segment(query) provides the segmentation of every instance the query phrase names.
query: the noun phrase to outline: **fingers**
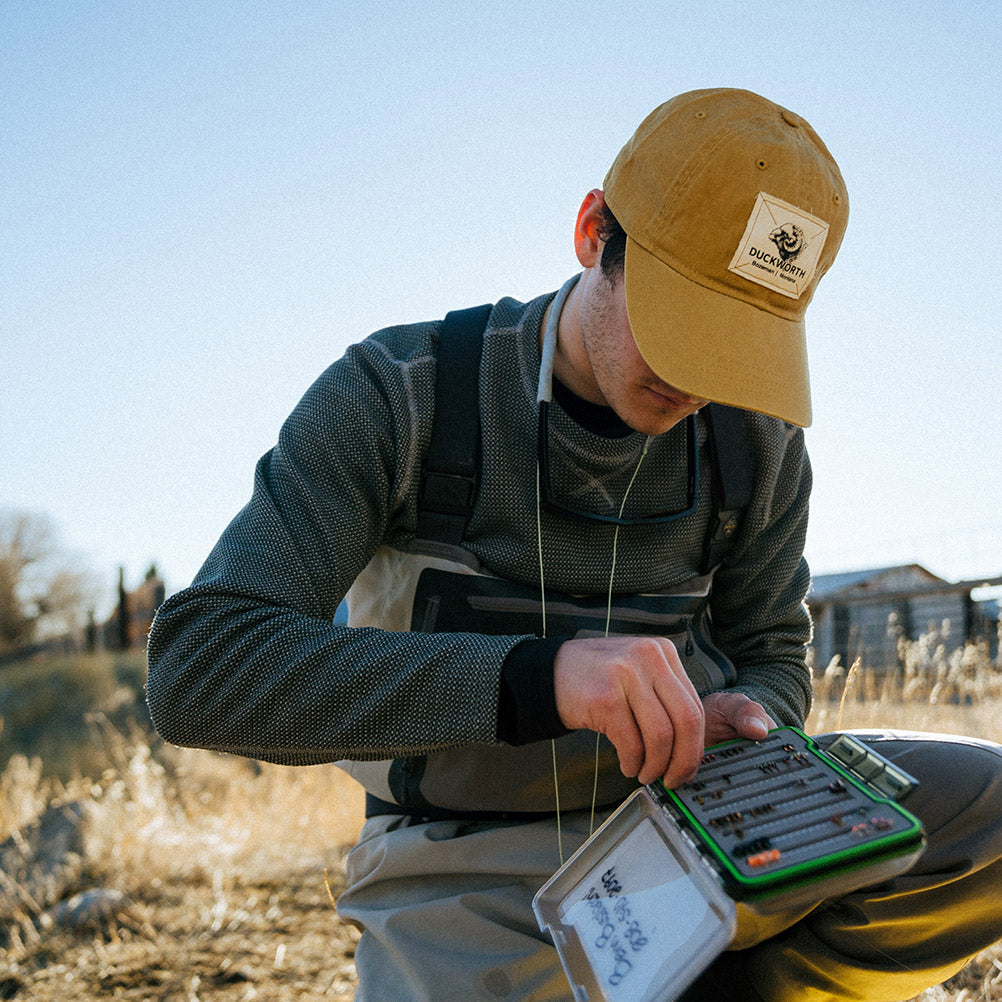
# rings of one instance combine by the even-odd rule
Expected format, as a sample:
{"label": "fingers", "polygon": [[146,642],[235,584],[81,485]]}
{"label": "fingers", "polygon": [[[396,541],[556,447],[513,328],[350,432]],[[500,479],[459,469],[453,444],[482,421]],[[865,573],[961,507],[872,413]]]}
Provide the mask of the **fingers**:
{"label": "fingers", "polygon": [[629,684],[624,694],[639,736],[639,746],[626,763],[620,754],[621,767],[625,775],[635,775],[640,782],[646,784],[660,778],[667,784],[676,785],[694,776],[703,750],[703,710],[697,692],[686,674],[673,644],[665,638],[631,638],[629,669],[623,671],[622,676]]}
{"label": "fingers", "polygon": [[638,776],[639,782],[648,783],[660,778],[670,788],[692,779],[696,772],[705,747],[704,731],[705,727],[704,713],[698,694],[679,663],[679,670],[683,684],[677,687],[668,686],[659,692],[660,704],[667,709],[671,730],[660,742],[652,732],[652,741],[645,746],[650,752]]}
{"label": "fingers", "polygon": [[609,723],[604,733],[616,749],[621,771],[626,776],[637,776],[643,768],[645,760],[645,735],[632,712],[619,712],[609,716]]}
{"label": "fingers", "polygon": [[646,784],[660,778],[674,786],[694,775],[703,751],[703,707],[672,643],[664,638],[642,637],[613,637],[569,641],[560,647],[554,665],[554,685],[558,712],[566,727],[586,727],[605,734],[616,748],[622,772]]}

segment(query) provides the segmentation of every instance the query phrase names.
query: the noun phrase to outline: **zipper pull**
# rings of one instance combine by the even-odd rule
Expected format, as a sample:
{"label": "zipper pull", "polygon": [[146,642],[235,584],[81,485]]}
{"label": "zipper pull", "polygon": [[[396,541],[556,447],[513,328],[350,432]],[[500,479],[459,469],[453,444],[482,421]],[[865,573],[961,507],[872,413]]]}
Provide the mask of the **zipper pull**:
{"label": "zipper pull", "polygon": [[686,641],[684,650],[685,656],[692,656],[695,651],[691,626],[691,618],[685,617],[682,622],[686,632]]}

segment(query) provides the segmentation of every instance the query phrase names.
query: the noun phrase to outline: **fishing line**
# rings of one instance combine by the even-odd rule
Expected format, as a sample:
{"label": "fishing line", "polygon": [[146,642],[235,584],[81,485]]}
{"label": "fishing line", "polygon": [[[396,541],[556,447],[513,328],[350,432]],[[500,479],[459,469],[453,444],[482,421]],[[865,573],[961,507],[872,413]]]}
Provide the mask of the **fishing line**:
{"label": "fishing line", "polygon": [[[545,328],[541,352],[540,374],[537,391],[537,403],[552,400],[552,377],[560,316],[567,297],[581,276],[575,275],[562,286],[551,305]],[[547,634],[544,560],[542,530],[541,470],[537,459],[536,478],[536,513],[541,611],[541,634],[544,639]],[[551,743],[558,850],[561,866],[564,861],[556,740],[551,738]],[[617,561],[620,524],[614,530],[609,581],[607,591],[607,604],[604,637],[610,634],[612,600]],[[590,812],[589,837],[593,833],[597,798],[601,733],[596,731],[592,798]],[[618,514],[622,519],[629,496],[650,446],[651,436],[647,436],[635,467],[623,495]]]}
{"label": "fishing line", "polygon": [[[604,635],[607,639],[610,634],[612,600],[617,560],[620,525],[616,523],[613,541],[611,566],[607,596],[607,605]],[[592,802],[589,829],[589,837],[594,831],[594,821],[597,799],[597,791],[599,767],[600,734],[596,732]],[[645,440],[636,466],[624,493],[618,516],[622,518],[630,492],[639,473],[640,467],[648,452],[652,436],[648,435]]]}
{"label": "fishing line", "polygon": [[[552,380],[559,319],[566,299],[581,276],[575,275],[564,283],[551,304],[545,328],[541,352],[540,372],[537,389],[537,403],[552,400]],[[540,467],[537,456],[536,482],[537,552],[538,551],[541,610],[541,637],[547,638],[544,561],[542,538]],[[554,785],[558,852],[560,864],[564,863],[556,742],[551,737],[551,751]]]}

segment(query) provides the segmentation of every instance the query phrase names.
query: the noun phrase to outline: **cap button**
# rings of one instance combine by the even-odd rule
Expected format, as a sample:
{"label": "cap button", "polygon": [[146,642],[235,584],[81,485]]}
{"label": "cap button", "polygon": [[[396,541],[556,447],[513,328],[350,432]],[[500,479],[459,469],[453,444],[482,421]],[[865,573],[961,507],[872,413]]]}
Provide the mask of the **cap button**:
{"label": "cap button", "polygon": [[796,128],[800,126],[801,122],[800,118],[794,113],[788,110],[784,109],[781,112],[782,119],[789,125]]}

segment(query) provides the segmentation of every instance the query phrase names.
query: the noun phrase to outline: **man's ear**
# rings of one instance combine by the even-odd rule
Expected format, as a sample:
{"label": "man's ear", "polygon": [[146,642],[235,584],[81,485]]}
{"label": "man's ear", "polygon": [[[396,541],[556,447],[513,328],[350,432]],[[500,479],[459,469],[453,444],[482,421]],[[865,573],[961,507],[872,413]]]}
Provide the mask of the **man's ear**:
{"label": "man's ear", "polygon": [[600,234],[603,211],[605,204],[603,192],[599,189],[592,189],[585,197],[579,209],[574,233],[575,252],[580,264],[587,269],[599,264],[604,243]]}

